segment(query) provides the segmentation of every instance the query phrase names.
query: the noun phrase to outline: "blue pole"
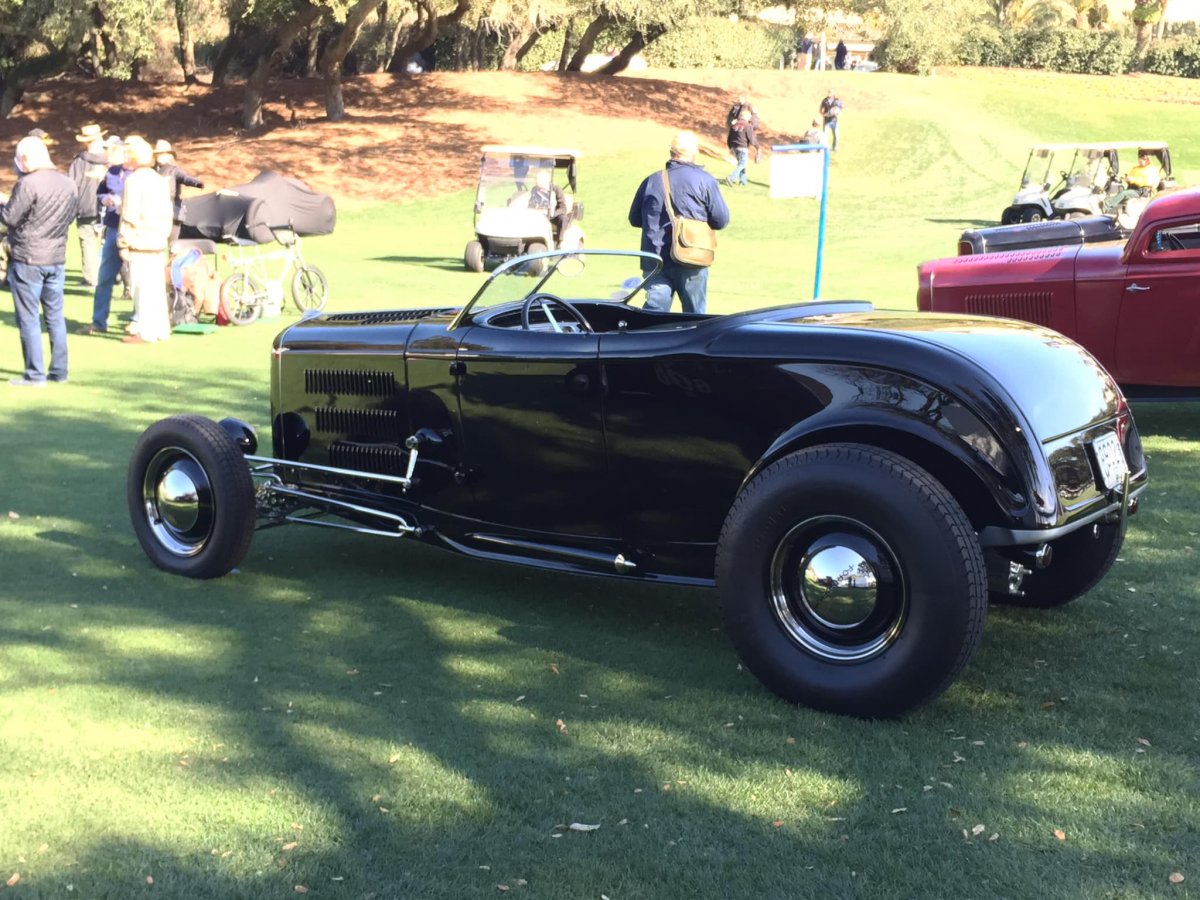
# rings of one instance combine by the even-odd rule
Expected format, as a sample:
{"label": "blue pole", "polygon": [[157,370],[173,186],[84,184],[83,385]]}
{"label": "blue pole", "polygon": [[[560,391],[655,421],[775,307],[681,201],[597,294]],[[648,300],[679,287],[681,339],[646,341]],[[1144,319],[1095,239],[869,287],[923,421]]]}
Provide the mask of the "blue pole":
{"label": "blue pole", "polygon": [[829,168],[829,148],[822,145],[820,149],[822,153],[823,164],[821,200],[819,219],[817,252],[813,292],[813,300],[819,299],[821,283],[826,218]]}
{"label": "blue pole", "polygon": [[822,156],[822,180],[820,210],[819,217],[817,250],[813,292],[813,300],[819,300],[823,265],[823,255],[827,208],[830,149],[823,145],[794,144],[790,145],[775,145],[771,147],[774,152],[820,152]]}

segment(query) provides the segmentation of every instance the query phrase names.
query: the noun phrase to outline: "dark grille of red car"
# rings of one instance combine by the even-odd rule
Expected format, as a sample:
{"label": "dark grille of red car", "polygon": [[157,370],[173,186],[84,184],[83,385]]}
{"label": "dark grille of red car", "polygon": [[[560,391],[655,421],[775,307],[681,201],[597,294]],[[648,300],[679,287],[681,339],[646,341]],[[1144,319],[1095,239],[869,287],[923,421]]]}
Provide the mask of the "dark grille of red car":
{"label": "dark grille of red car", "polygon": [[395,374],[385,371],[357,370],[320,370],[306,369],[305,374],[305,391],[310,394],[377,396],[390,396],[396,392]]}
{"label": "dark grille of red car", "polygon": [[1013,318],[1046,326],[1050,325],[1052,295],[1048,290],[1039,292],[1008,292],[985,294],[968,294],[964,299],[964,313]]}

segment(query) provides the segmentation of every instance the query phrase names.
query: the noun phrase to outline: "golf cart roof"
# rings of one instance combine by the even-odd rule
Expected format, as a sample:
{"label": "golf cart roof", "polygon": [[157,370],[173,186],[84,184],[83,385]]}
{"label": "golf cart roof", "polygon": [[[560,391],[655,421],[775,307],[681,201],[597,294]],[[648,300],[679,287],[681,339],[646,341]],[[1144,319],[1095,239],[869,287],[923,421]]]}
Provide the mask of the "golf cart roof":
{"label": "golf cart roof", "polygon": [[1125,141],[1103,142],[1069,143],[1058,143],[1036,144],[1031,147],[1031,152],[1053,152],[1082,150],[1083,151],[1100,151],[1137,149],[1158,150],[1167,149],[1168,145],[1166,141],[1156,140],[1146,141]]}
{"label": "golf cart roof", "polygon": [[577,150],[566,148],[523,145],[484,145],[481,150],[484,154],[537,157],[546,158],[551,158],[564,163],[580,158],[582,154]]}

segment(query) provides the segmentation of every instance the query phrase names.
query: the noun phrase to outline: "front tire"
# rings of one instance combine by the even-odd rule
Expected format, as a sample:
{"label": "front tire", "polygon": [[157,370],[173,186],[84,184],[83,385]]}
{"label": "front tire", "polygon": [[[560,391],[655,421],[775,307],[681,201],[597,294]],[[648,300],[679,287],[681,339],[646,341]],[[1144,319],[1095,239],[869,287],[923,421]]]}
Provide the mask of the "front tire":
{"label": "front tire", "polygon": [[1066,605],[1089,591],[1105,577],[1119,555],[1125,536],[1125,526],[1121,523],[1085,527],[1051,544],[1052,552],[1051,563],[1047,568],[1029,573],[1023,584],[1023,596],[1004,595],[993,598],[1008,605],[1047,609]]}
{"label": "front tire", "polygon": [[470,271],[481,273],[484,271],[484,253],[482,243],[477,240],[473,240],[466,245],[464,256],[464,265]]}
{"label": "front tire", "polygon": [[256,508],[253,484],[245,458],[232,437],[218,424],[201,416],[175,416],[155,422],[142,434],[134,448],[127,475],[127,498],[133,529],[145,553],[156,566],[174,574],[203,579],[223,576],[240,563],[249,548],[254,529]]}
{"label": "front tire", "polygon": [[1043,211],[1036,207],[1030,206],[1022,209],[1020,216],[1020,221],[1024,223],[1034,223],[1044,221],[1045,215]]}
{"label": "front tire", "polygon": [[895,717],[941,694],[974,656],[981,638],[987,605],[986,575],[981,550],[969,520],[951,494],[927,472],[899,455],[870,446],[833,444],[800,450],[767,467],[743,489],[727,518],[718,543],[716,573],[726,629],[746,666],[770,689],[785,699],[834,713],[868,717]]}
{"label": "front tire", "polygon": [[293,303],[302,314],[311,311],[319,311],[323,309],[328,299],[328,282],[322,271],[315,266],[305,265],[295,270],[290,287]]}

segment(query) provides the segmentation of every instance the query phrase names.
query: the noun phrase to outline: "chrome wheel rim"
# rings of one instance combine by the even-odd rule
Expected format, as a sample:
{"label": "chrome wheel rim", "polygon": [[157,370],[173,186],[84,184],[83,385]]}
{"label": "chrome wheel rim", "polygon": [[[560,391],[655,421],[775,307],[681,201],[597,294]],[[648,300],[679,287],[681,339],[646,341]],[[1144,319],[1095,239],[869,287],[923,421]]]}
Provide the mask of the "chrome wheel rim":
{"label": "chrome wheel rim", "polygon": [[893,550],[877,532],[856,520],[836,515],[810,518],[793,527],[777,545],[770,564],[770,593],[773,613],[790,640],[817,657],[835,662],[858,662],[879,655],[895,643],[902,630],[908,613],[909,599],[899,562]]}
{"label": "chrome wheel rim", "polygon": [[143,505],[151,533],[162,547],[176,556],[192,558],[202,550],[211,536],[215,519],[212,486],[204,469],[194,456],[181,448],[167,447],[155,454],[145,472],[142,491]]}

